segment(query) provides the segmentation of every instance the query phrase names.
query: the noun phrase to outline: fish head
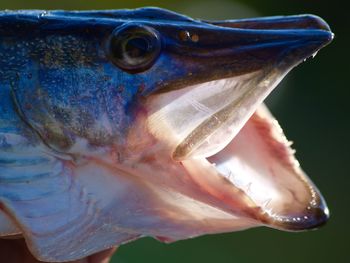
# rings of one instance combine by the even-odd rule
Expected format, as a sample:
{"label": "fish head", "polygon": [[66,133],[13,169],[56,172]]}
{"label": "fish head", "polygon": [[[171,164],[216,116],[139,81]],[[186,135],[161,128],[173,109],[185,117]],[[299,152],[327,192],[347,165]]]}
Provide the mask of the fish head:
{"label": "fish head", "polygon": [[[289,231],[297,231],[315,228],[325,223],[329,216],[327,205],[317,188],[302,170],[281,128],[262,102],[290,70],[330,42],[334,38],[328,26],[321,18],[309,15],[217,21],[195,20],[173,12],[156,8],[142,8],[133,10],[95,11],[21,11],[1,15],[1,54],[6,64],[0,76],[0,82],[11,89],[11,100],[20,119],[41,143],[35,149],[39,161],[48,160],[56,165],[38,167],[33,163],[24,174],[33,187],[22,190],[6,188],[5,205],[26,239],[33,253],[43,260],[62,261],[74,260],[107,248],[144,236],[153,236],[164,242],[168,242],[210,233],[229,232],[262,225]],[[25,209],[14,201],[21,198],[28,201]],[[79,242],[69,244],[62,231]],[[42,223],[46,215],[53,215],[50,224]],[[33,177],[44,168],[49,172]],[[21,145],[18,156],[24,159]],[[23,182],[23,177],[10,182]],[[57,193],[57,185],[65,189]]]}
{"label": "fish head", "polygon": [[[118,49],[116,65],[128,74],[142,76],[142,90],[135,107],[134,123],[128,133],[127,148],[133,149],[129,161],[134,159],[133,170],[151,182],[172,190],[232,216],[231,222],[212,228],[205,226],[202,232],[230,231],[258,225],[266,225],[283,230],[296,231],[318,227],[327,221],[329,213],[326,203],[318,190],[302,170],[281,128],[262,103],[267,96],[291,69],[316,53],[333,39],[333,35],[325,22],[317,16],[305,15],[300,16],[261,18],[244,20],[214,21],[191,20],[181,17],[174,21],[166,21],[127,23],[116,29],[112,38],[119,38],[116,42],[110,42],[112,54]],[[121,54],[129,54],[124,48],[139,49],[139,44],[151,48],[148,58],[150,64],[130,65],[134,60],[128,56],[121,58]],[[210,212],[205,219],[212,224]],[[144,48],[139,53],[133,50],[130,54],[143,54]],[[140,40],[142,34],[150,40]]]}

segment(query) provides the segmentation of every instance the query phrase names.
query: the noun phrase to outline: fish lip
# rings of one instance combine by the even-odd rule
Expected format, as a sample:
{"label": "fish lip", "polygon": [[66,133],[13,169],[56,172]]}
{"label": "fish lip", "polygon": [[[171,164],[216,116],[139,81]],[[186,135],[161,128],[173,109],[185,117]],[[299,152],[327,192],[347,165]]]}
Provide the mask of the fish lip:
{"label": "fish lip", "polygon": [[[304,231],[309,230],[316,229],[324,225],[328,222],[330,216],[328,208],[325,204],[325,201],[320,201],[321,206],[319,207],[308,207],[304,216],[302,217],[296,217],[295,220],[284,221],[282,222],[277,220],[272,223],[272,224],[275,228],[290,231]],[[321,195],[320,197],[323,199]]]}
{"label": "fish lip", "polygon": [[313,203],[306,207],[302,215],[297,215],[289,217],[284,217],[276,218],[272,217],[262,213],[262,222],[266,221],[267,226],[271,226],[277,229],[286,231],[297,232],[317,229],[327,223],[330,217],[329,209],[323,197],[320,192],[313,183],[309,181],[309,185],[317,196]]}

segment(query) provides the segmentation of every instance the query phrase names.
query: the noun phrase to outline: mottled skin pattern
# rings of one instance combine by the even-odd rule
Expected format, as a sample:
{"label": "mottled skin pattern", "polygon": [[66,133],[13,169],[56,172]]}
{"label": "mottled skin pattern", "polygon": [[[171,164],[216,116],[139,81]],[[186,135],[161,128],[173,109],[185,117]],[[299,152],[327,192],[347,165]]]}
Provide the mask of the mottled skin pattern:
{"label": "mottled skin pattern", "polygon": [[[0,59],[6,66],[1,68],[0,74],[2,91],[6,90],[8,97],[2,96],[3,104],[15,103],[16,107],[8,106],[19,111],[8,116],[10,121],[14,120],[19,115],[37,132],[40,137],[52,147],[58,150],[67,150],[74,144],[77,137],[85,138],[92,144],[101,144],[105,145],[120,140],[125,136],[124,132],[128,125],[130,114],[126,113],[131,110],[130,104],[134,99],[137,93],[138,85],[125,87],[124,83],[120,81],[122,73],[115,66],[111,64],[104,51],[107,40],[111,32],[118,24],[101,27],[94,21],[87,23],[82,27],[78,22],[68,23],[63,17],[47,26],[45,17],[38,12],[19,20],[14,20],[3,15],[1,23],[1,32],[2,38],[0,50]],[[17,34],[9,33],[9,28],[16,28]],[[66,24],[66,31],[61,31],[62,24]],[[24,125],[19,120],[16,125]]]}
{"label": "mottled skin pattern", "polygon": [[[106,52],[109,38],[113,30],[129,20],[110,19],[114,17],[123,17],[132,18],[133,11],[116,11],[109,16],[97,13],[85,13],[76,14],[76,18],[68,12],[53,12],[49,13],[33,11],[33,12],[2,14],[0,33],[2,37],[0,49],[0,60],[2,64],[0,77],[2,90],[8,96],[2,96],[2,104],[15,103],[16,107],[9,105],[9,109],[17,108],[17,113],[10,114],[8,120],[13,121],[19,114],[33,128],[44,141],[57,150],[67,150],[74,144],[77,137],[85,138],[93,145],[109,145],[113,142],[122,144],[125,133],[133,117],[134,106],[137,102],[139,94],[143,92],[146,86],[149,91],[155,88],[157,82],[166,81],[166,74],[175,73],[157,69],[162,68],[162,63],[152,72],[130,76],[112,64]],[[139,17],[147,23],[147,9],[144,12],[134,16],[135,20]],[[175,30],[179,30],[176,25],[169,25]],[[17,120],[15,126],[24,124]],[[175,16],[174,19],[189,19]],[[161,79],[154,74],[162,75]],[[164,63],[169,60],[165,56]],[[79,18],[83,19],[83,25]]]}
{"label": "mottled skin pattern", "polygon": [[[333,36],[325,22],[314,16],[275,17],[262,19],[205,22],[193,19],[165,10],[154,8],[143,9],[81,12],[63,11],[0,11],[0,217],[5,223],[0,222],[0,236],[23,235],[31,252],[38,260],[58,262],[86,259],[91,255],[143,236],[153,236],[164,242],[168,242],[209,233],[224,232],[265,224],[284,229],[297,230],[312,228],[324,223],[328,217],[324,201],[310,181],[289,167],[284,170],[284,156],[291,163],[288,147],[270,134],[263,136],[276,143],[268,158],[282,167],[281,174],[293,173],[302,190],[301,199],[295,211],[285,209],[295,220],[302,212],[309,216],[304,221],[277,221],[268,215],[227,178],[219,174],[206,160],[182,160],[194,141],[203,141],[201,136],[220,129],[222,122],[202,122],[204,127],[187,140],[179,156],[172,154],[170,145],[174,142],[170,131],[160,129],[161,136],[150,131],[159,126],[149,124],[149,111],[158,110],[157,97],[211,81],[238,77],[237,91],[246,84],[240,76],[258,72],[260,77],[246,81],[262,93],[257,93],[254,89],[247,95],[246,106],[229,108],[217,115],[224,121],[244,107],[251,109],[250,115],[287,72],[293,67],[331,41]],[[111,51],[111,40],[117,29],[134,27],[154,30],[159,52],[150,65],[133,70],[124,68],[115,61],[118,56]],[[267,121],[271,116],[260,119],[271,131],[277,128]],[[310,194],[315,205],[307,211],[304,206],[308,204]],[[166,105],[176,98],[171,95],[164,100]],[[258,139],[263,150],[267,141]],[[282,158],[274,158],[275,152],[282,153]],[[186,116],[185,124],[191,123],[191,117]],[[140,40],[133,44],[138,48]],[[252,131],[257,125],[251,123]],[[176,117],[176,112],[167,118]]]}
{"label": "mottled skin pattern", "polygon": [[[160,87],[162,82],[173,81],[178,81],[187,76],[188,71],[183,68],[178,68],[175,62],[170,61],[165,52],[156,65],[150,72],[133,75],[128,74],[116,67],[110,60],[107,48],[112,31],[117,27],[131,19],[140,19],[143,24],[155,26],[152,21],[152,15],[157,15],[154,19],[161,19],[162,12],[145,9],[141,12],[127,11],[116,11],[112,13],[95,12],[91,13],[50,12],[32,11],[13,13],[2,13],[0,20],[1,24],[0,33],[2,37],[0,49],[0,60],[3,66],[0,73],[1,87],[11,94],[11,102],[7,99],[4,103],[15,103],[18,112],[8,117],[11,121],[19,115],[33,128],[44,141],[57,150],[67,150],[74,144],[77,137],[86,138],[91,145],[111,145],[111,143],[123,144],[123,139],[133,118],[133,111],[141,93],[149,92]],[[164,33],[169,31],[169,35],[173,37],[164,41],[178,41],[181,45],[181,39],[177,39],[177,32],[181,32],[181,22],[199,23],[179,15],[163,12],[167,20],[179,20],[178,24],[172,24],[166,23],[158,25]]]}

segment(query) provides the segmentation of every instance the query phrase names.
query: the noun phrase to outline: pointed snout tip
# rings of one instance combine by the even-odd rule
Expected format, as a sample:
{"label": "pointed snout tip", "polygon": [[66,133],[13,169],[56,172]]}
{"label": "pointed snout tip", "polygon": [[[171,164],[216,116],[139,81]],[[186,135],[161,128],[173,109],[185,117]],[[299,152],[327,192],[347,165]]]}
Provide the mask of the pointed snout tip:
{"label": "pointed snout tip", "polygon": [[302,25],[303,23],[305,28],[316,29],[328,31],[331,31],[331,29],[327,22],[319,16],[311,14],[306,14],[304,15],[300,15],[300,22]]}
{"label": "pointed snout tip", "polygon": [[313,30],[307,30],[308,37],[308,41],[305,42],[318,42],[320,46],[320,48],[325,46],[329,44],[334,38],[334,33],[333,33],[330,31],[321,30],[317,30],[311,29]]}
{"label": "pointed snout tip", "polygon": [[[331,33],[332,30],[331,29],[327,22],[322,18],[316,15],[315,15],[308,14],[303,16],[306,21],[306,25],[308,25],[308,27],[321,30],[328,31]],[[333,33],[332,34],[333,36]]]}
{"label": "pointed snout tip", "polygon": [[310,209],[307,214],[304,218],[307,218],[303,223],[294,225],[295,226],[291,225],[291,230],[297,230],[295,231],[302,230],[310,230],[317,229],[326,224],[328,221],[330,215],[327,207],[316,207]]}
{"label": "pointed snout tip", "polygon": [[304,15],[305,18],[303,19],[308,20],[308,22],[306,28],[306,29],[315,30],[319,31],[319,34],[323,36],[321,36],[322,40],[324,40],[325,44],[327,44],[331,42],[334,38],[334,33],[332,32],[330,27],[326,21],[320,17],[315,15]]}
{"label": "pointed snout tip", "polygon": [[[322,46],[327,44],[331,42],[334,38],[334,33],[332,32],[330,27],[326,21],[320,17],[316,15],[308,14],[303,15],[281,17],[277,17],[274,22],[271,22],[271,26],[278,30],[281,26],[281,29],[292,30],[296,33],[304,31],[309,36],[309,40],[317,41],[321,42]],[[270,19],[272,21],[275,19]]]}
{"label": "pointed snout tip", "polygon": [[[312,55],[320,49],[327,45],[334,39],[334,35],[331,30],[329,25],[319,16],[308,14],[303,15],[279,16],[233,20],[219,21],[209,21],[208,23],[221,27],[235,29],[241,29],[232,31],[233,44],[236,41],[235,34],[241,34],[242,38],[247,40],[241,41],[241,49],[250,48],[250,54],[254,54],[263,48],[268,48],[271,56],[275,55],[282,50],[284,59],[289,53],[291,60],[302,61]],[[230,40],[230,34],[226,38]]]}

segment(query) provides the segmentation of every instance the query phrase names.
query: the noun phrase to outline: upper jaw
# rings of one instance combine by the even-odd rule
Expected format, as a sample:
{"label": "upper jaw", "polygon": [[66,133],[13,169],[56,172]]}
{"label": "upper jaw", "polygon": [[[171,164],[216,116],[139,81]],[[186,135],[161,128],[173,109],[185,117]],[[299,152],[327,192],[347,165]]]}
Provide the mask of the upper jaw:
{"label": "upper jaw", "polygon": [[[149,120],[151,132],[161,137],[158,128],[170,129],[171,141],[167,133],[164,140],[172,152],[172,158],[178,161],[194,156],[207,156],[221,149],[231,141],[255,110],[282,79],[292,68],[307,58],[313,55],[332,40],[333,36],[325,22],[316,16],[293,16],[291,17],[276,17],[261,19],[256,19],[198,23],[188,27],[188,35],[197,34],[197,41],[185,39],[169,40],[170,36],[177,35],[173,30],[164,31],[165,44],[163,53],[167,54],[164,66],[167,70],[160,77],[158,92],[153,92],[148,99],[147,110],[151,116]],[[167,72],[174,72],[168,80]],[[207,142],[211,136],[211,143]]]}
{"label": "upper jaw", "polygon": [[[211,197],[210,205],[258,225],[263,224],[286,230],[302,230],[316,227],[326,222],[328,218],[328,208],[317,189],[300,168],[287,141],[275,120],[266,109],[259,107],[265,98],[292,68],[330,42],[333,36],[326,24],[318,17],[308,17],[275,18],[265,19],[262,24],[257,20],[213,22],[213,28],[204,28],[214,34],[201,38],[202,42],[196,45],[192,44],[184,51],[190,58],[180,66],[192,73],[184,78],[178,76],[158,93],[149,96],[145,105],[148,115],[146,123],[147,129],[157,141],[158,148],[172,157],[173,161],[180,163],[187,171],[193,182],[207,195]],[[224,35],[217,45],[213,45],[217,37],[216,32]],[[177,51],[171,48],[167,51]],[[259,29],[246,29],[250,27]]]}
{"label": "upper jaw", "polygon": [[[209,21],[175,25],[165,26],[161,24],[155,27],[160,33],[163,40],[162,48],[166,58],[159,66],[169,68],[173,74],[168,76],[164,74],[159,76],[162,80],[157,82],[157,86],[154,89],[161,93],[202,83],[251,73],[272,68],[287,71],[305,59],[311,56],[333,39],[333,34],[326,23],[320,17],[306,15],[304,16],[296,16],[261,18],[244,20]],[[162,69],[154,68],[162,73]],[[149,90],[144,94],[150,94]]]}
{"label": "upper jaw", "polygon": [[[183,39],[175,43],[166,44],[164,48],[173,58],[167,68],[175,67],[173,79],[159,83],[167,86],[159,85],[159,92],[151,96],[149,110],[152,117],[150,122],[157,121],[160,117],[172,131],[173,141],[169,147],[174,147],[172,157],[176,160],[186,159],[194,155],[201,155],[205,156],[222,148],[235,136],[255,110],[291,69],[302,61],[311,56],[332,40],[333,36],[328,27],[320,18],[314,16],[298,17],[277,17],[272,18],[214,22],[189,28],[188,34],[195,32],[198,41]],[[209,137],[215,138],[225,136],[227,141],[220,140],[214,148],[212,142],[206,142]],[[257,24],[262,24],[259,29],[255,29]],[[181,68],[180,74],[176,71]]]}
{"label": "upper jaw", "polygon": [[331,31],[329,26],[323,19],[319,17],[314,15],[307,14],[305,15],[277,16],[270,17],[254,18],[240,19],[236,20],[214,21],[205,21],[208,23],[218,26],[228,27],[232,28],[251,29],[263,29],[267,30],[286,29],[298,30],[296,29],[309,30],[318,30]]}

